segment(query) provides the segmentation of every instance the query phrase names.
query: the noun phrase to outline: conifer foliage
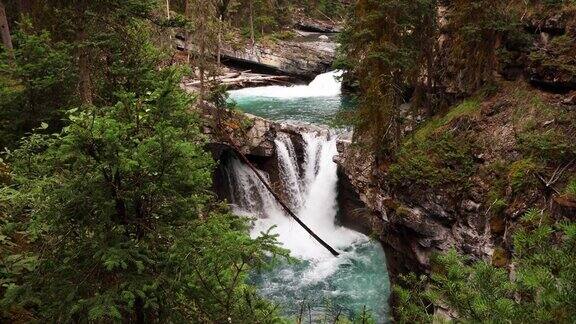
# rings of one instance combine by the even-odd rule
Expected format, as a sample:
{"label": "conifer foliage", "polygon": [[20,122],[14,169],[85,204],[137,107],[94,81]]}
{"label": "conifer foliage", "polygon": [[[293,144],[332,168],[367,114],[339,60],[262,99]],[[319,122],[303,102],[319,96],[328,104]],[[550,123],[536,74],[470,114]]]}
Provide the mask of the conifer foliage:
{"label": "conifer foliage", "polygon": [[[216,202],[211,190],[211,178],[214,162],[204,148],[204,139],[192,107],[195,100],[179,88],[183,69],[161,66],[162,53],[152,43],[154,1],[132,0],[128,1],[56,1],[51,7],[36,1],[20,22],[15,44],[13,65],[2,61],[0,67],[10,73],[2,75],[2,106],[10,108],[5,115],[18,120],[18,108],[39,112],[15,137],[31,131],[0,159],[0,321],[75,322],[156,322],[241,323],[272,322],[279,319],[275,307],[260,298],[246,281],[249,271],[269,266],[275,257],[287,253],[277,247],[275,237],[265,233],[258,239],[249,238],[247,220],[231,215],[226,207]],[[48,22],[61,21],[61,31]]]}
{"label": "conifer foliage", "polygon": [[343,38],[344,44],[342,50],[346,58],[343,67],[349,69],[358,79],[361,95],[358,113],[355,119],[358,133],[370,139],[373,149],[378,153],[386,153],[398,146],[400,140],[401,122],[398,107],[405,102],[405,94],[409,87],[416,82],[420,74],[421,64],[432,55],[432,45],[430,39],[434,33],[435,1],[431,0],[406,1],[402,0],[361,0],[356,3],[354,16],[349,19],[349,26]]}
{"label": "conifer foliage", "polygon": [[514,254],[510,263],[514,269],[499,268],[483,261],[471,262],[454,251],[444,255],[438,255],[434,261],[433,272],[429,280],[411,275],[403,277],[403,287],[395,286],[394,291],[397,297],[396,320],[403,323],[417,322],[431,322],[437,317],[433,317],[434,307],[430,302],[444,307],[451,316],[467,322],[540,322],[555,322],[570,323],[576,321],[576,312],[572,306],[576,301],[576,264],[573,259],[576,252],[576,223],[564,220],[554,220],[540,210],[530,210],[521,219],[521,227],[513,234]]}

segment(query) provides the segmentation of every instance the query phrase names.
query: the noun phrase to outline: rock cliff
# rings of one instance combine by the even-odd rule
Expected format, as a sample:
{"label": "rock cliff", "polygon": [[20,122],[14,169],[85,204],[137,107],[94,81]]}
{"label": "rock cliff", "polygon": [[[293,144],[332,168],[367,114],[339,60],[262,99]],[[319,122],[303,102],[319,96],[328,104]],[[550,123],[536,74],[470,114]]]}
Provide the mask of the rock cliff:
{"label": "rock cliff", "polygon": [[304,33],[291,40],[281,40],[276,43],[267,45],[257,44],[236,49],[231,47],[224,48],[222,52],[223,62],[234,66],[239,66],[252,69],[266,73],[274,73],[292,76],[307,80],[311,80],[317,75],[326,72],[330,69],[335,56],[336,43],[327,36],[320,33]]}
{"label": "rock cliff", "polygon": [[[407,154],[400,153],[395,161],[377,161],[364,151],[360,143],[340,142],[336,159],[341,177],[340,202],[345,210],[342,214],[344,223],[378,237],[385,247],[391,279],[396,278],[398,274],[413,271],[422,273],[430,271],[430,257],[435,253],[454,249],[475,259],[486,259],[499,266],[505,266],[511,249],[510,232],[517,224],[518,217],[530,208],[546,208],[550,205],[557,215],[576,215],[576,202],[562,193],[567,183],[576,173],[576,146],[571,139],[576,133],[576,105],[564,103],[569,95],[551,94],[537,90],[523,82],[503,82],[501,91],[492,96],[476,102],[465,110],[457,106],[452,114],[424,124],[406,138],[404,145]],[[441,151],[435,150],[434,145],[446,145]],[[459,156],[462,147],[470,147]],[[451,142],[447,138],[458,139]]]}
{"label": "rock cliff", "polygon": [[526,12],[520,21],[523,27],[515,34],[507,34],[494,45],[498,48],[498,63],[493,67],[497,85],[494,93],[478,95],[464,86],[464,75],[457,62],[452,62],[449,53],[454,41],[453,29],[447,28],[449,20],[446,8],[440,5],[438,11],[440,34],[437,41],[438,53],[434,60],[437,69],[444,73],[437,81],[435,99],[452,107],[430,120],[423,116],[411,116],[410,109],[399,108],[405,121],[404,142],[393,157],[376,160],[371,152],[363,151],[363,138],[354,138],[353,143],[342,141],[339,146],[340,155],[336,158],[341,176],[341,204],[345,209],[342,222],[380,238],[385,247],[392,280],[399,273],[410,271],[429,272],[431,254],[453,249],[476,259],[484,259],[505,267],[512,248],[510,233],[517,224],[519,216],[530,208],[551,209],[557,215],[576,215],[575,202],[563,193],[569,180],[576,177],[576,147],[572,140],[576,134],[576,13],[573,9]]}

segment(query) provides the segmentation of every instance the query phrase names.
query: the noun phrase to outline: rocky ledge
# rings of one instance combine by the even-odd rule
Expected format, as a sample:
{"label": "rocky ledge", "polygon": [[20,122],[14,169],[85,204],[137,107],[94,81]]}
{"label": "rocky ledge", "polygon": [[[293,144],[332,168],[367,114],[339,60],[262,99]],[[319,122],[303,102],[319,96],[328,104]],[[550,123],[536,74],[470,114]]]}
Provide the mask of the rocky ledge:
{"label": "rocky ledge", "polygon": [[245,68],[264,73],[273,73],[292,76],[306,80],[311,80],[317,75],[326,72],[330,69],[335,57],[336,43],[329,37],[323,34],[301,32],[300,35],[290,40],[281,40],[273,44],[265,45],[261,44],[257,44],[236,49],[234,48],[224,48],[222,52],[223,62],[228,65]]}
{"label": "rocky ledge", "polygon": [[230,159],[235,158],[234,146],[243,154],[259,169],[268,174],[271,185],[281,197],[286,197],[289,188],[285,188],[279,174],[278,159],[274,141],[281,136],[286,136],[290,137],[299,160],[299,166],[304,164],[304,141],[302,134],[311,132],[324,133],[328,130],[319,126],[306,123],[286,123],[271,121],[254,115],[226,110],[219,110],[206,102],[200,110],[202,123],[201,127],[202,131],[207,137],[207,147],[218,164],[213,176],[213,189],[222,200],[230,197],[228,192],[226,166]]}
{"label": "rocky ledge", "polygon": [[[221,153],[219,147],[231,147],[230,142],[239,149],[241,153],[250,157],[259,158],[270,158],[276,156],[274,140],[282,133],[292,138],[297,144],[302,142],[302,134],[308,132],[327,132],[325,128],[307,123],[301,122],[282,123],[273,121],[247,113],[241,113],[229,110],[219,110],[209,103],[205,103],[201,109],[202,121],[202,133],[208,136],[208,142],[216,160],[220,158]],[[218,133],[216,129],[222,129]]]}

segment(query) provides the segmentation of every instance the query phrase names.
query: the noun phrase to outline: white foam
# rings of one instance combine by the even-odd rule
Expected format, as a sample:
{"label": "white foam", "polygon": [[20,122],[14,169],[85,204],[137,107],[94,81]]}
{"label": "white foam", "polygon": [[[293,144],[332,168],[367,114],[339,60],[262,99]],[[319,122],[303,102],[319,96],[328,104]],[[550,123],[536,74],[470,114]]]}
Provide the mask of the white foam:
{"label": "white foam", "polygon": [[[302,284],[319,281],[333,274],[341,264],[349,261],[352,253],[343,253],[340,257],[336,258],[332,255],[281,209],[274,199],[263,186],[257,183],[253,171],[238,161],[234,161],[232,165],[235,182],[235,201],[239,203],[236,210],[238,214],[257,216],[251,234],[254,238],[275,225],[273,232],[279,235],[278,240],[284,247],[289,249],[292,255],[310,262],[311,266],[305,273],[302,279]],[[340,250],[350,247],[356,243],[364,242],[369,239],[364,235],[335,224],[338,208],[336,199],[337,195],[337,167],[332,158],[337,153],[335,135],[329,140],[327,135],[310,134],[303,134],[306,146],[304,174],[301,180],[303,189],[289,191],[291,195],[298,193],[303,196],[297,200],[303,204],[296,212],[300,219],[325,241],[333,247]],[[298,174],[298,166],[295,158],[284,157],[282,163],[284,169],[291,168],[280,173],[286,185],[297,185],[293,177]],[[286,147],[286,138],[276,142],[276,146]],[[283,150],[283,154],[294,154],[293,150]]]}
{"label": "white foam", "polygon": [[230,98],[237,101],[247,97],[253,98],[257,97],[266,98],[293,99],[311,97],[331,97],[341,95],[341,83],[338,78],[342,75],[342,71],[338,70],[333,71],[318,75],[312,82],[307,85],[283,86],[273,86],[255,87],[229,91]]}

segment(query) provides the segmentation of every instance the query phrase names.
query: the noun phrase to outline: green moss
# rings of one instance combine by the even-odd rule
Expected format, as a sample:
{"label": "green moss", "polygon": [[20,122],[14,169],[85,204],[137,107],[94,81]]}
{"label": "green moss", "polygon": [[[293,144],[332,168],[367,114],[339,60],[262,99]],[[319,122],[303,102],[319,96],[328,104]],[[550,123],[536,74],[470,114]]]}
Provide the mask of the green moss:
{"label": "green moss", "polygon": [[508,204],[505,198],[500,195],[496,190],[491,190],[488,194],[488,201],[492,214],[496,215],[500,215],[505,210],[508,205]]}
{"label": "green moss", "polygon": [[564,191],[566,195],[567,195],[573,198],[576,198],[576,178],[572,178],[568,183]]}
{"label": "green moss", "polygon": [[479,176],[486,181],[489,181],[490,185],[490,189],[486,196],[486,205],[490,206],[490,210],[493,215],[500,215],[508,205],[507,201],[505,197],[507,184],[508,164],[502,160],[498,160],[489,164],[479,172]]}
{"label": "green moss", "polygon": [[530,158],[515,161],[511,166],[510,165],[508,176],[509,183],[515,193],[522,191],[525,188],[533,184],[534,184],[534,180],[533,173],[538,170],[538,165]]}
{"label": "green moss", "polygon": [[495,247],[492,257],[492,265],[496,267],[505,267],[508,263],[509,260],[507,251],[501,247],[497,247],[496,249]]}
{"label": "green moss", "polygon": [[480,101],[475,98],[466,100],[460,104],[448,111],[448,113],[442,117],[433,118],[425,123],[415,132],[414,136],[414,140],[419,141],[423,141],[436,131],[443,126],[447,125],[457,118],[465,116],[470,116],[476,113],[480,110]]}
{"label": "green moss", "polygon": [[398,206],[395,210],[396,214],[399,216],[403,217],[407,217],[411,214],[409,209],[404,206]]}
{"label": "green moss", "polygon": [[542,161],[553,161],[557,162],[568,161],[572,159],[576,156],[576,145],[573,140],[569,138],[562,132],[556,129],[541,130],[539,129],[534,129],[520,134],[518,137],[518,141],[521,151],[527,155],[535,157]]}
{"label": "green moss", "polygon": [[537,91],[527,89],[522,87],[519,87],[512,92],[511,100],[514,106],[513,117],[513,123],[518,132],[523,133],[538,128],[542,122],[550,120],[560,120],[563,114],[558,108],[549,104],[541,97],[541,93]]}
{"label": "green moss", "polygon": [[449,188],[460,189],[469,186],[469,178],[474,171],[474,165],[472,152],[472,148],[468,141],[455,138],[452,134],[446,133],[439,137],[432,139],[428,139],[422,142],[412,142],[402,147],[397,156],[397,162],[391,165],[389,169],[389,177],[393,183],[400,186],[411,185],[417,185],[431,187],[437,187],[450,184]]}
{"label": "green moss", "polygon": [[396,156],[396,162],[389,167],[389,177],[392,183],[399,186],[416,185],[435,188],[443,186],[449,189],[460,190],[468,186],[470,177],[475,170],[472,150],[474,139],[466,134],[457,134],[445,131],[445,126],[451,125],[457,120],[479,113],[480,103],[478,99],[469,99],[456,106],[442,117],[432,119],[423,124],[411,137],[404,141]]}

